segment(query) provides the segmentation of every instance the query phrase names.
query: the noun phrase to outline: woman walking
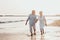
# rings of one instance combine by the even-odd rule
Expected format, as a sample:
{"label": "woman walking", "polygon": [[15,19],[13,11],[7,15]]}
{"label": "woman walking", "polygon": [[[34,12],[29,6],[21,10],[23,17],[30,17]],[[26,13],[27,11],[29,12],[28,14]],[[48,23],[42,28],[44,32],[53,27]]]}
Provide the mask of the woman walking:
{"label": "woman walking", "polygon": [[46,21],[45,16],[44,16],[42,11],[39,12],[39,18],[38,16],[40,28],[41,35],[45,34],[44,33],[44,26],[46,25],[47,27],[47,25]]}

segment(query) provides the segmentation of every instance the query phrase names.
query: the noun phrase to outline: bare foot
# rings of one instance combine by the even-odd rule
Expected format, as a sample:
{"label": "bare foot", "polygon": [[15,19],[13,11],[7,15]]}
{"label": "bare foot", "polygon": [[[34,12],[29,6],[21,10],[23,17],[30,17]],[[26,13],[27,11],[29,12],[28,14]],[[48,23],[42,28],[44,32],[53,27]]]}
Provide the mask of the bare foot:
{"label": "bare foot", "polygon": [[36,35],[36,33],[33,34]]}
{"label": "bare foot", "polygon": [[33,36],[33,34],[30,35]]}

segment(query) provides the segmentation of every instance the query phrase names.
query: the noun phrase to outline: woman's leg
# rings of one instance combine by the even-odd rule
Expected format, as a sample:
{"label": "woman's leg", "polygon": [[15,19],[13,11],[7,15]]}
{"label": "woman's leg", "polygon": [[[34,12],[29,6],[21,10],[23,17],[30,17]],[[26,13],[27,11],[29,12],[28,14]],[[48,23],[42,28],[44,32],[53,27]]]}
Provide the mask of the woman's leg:
{"label": "woman's leg", "polygon": [[44,33],[44,28],[43,30],[43,35]]}
{"label": "woman's leg", "polygon": [[36,35],[36,28],[34,24],[33,28],[34,32],[34,35]]}
{"label": "woman's leg", "polygon": [[42,28],[40,28],[41,34],[42,36],[44,33],[44,29]]}
{"label": "woman's leg", "polygon": [[43,34],[41,29],[40,31],[42,36],[42,34]]}

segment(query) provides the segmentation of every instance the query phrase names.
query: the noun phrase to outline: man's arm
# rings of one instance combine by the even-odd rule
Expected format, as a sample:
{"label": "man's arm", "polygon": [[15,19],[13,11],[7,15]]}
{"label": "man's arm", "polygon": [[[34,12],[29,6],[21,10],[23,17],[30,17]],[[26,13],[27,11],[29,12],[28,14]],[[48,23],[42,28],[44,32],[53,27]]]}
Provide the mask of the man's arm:
{"label": "man's arm", "polygon": [[27,23],[30,18],[29,16],[28,19],[26,21],[25,25],[27,25]]}
{"label": "man's arm", "polygon": [[27,18],[25,25],[27,25],[28,20]]}
{"label": "man's arm", "polygon": [[38,15],[36,15],[35,23],[37,23],[38,19]]}

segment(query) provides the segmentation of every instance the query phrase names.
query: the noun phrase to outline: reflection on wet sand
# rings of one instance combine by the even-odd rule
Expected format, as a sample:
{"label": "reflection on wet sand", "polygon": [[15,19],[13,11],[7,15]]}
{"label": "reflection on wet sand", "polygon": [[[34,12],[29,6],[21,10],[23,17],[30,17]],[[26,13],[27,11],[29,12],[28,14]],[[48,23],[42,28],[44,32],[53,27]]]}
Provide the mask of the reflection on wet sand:
{"label": "reflection on wet sand", "polygon": [[40,35],[40,38],[37,38],[37,36],[31,36],[31,40],[45,40],[44,37],[44,35]]}
{"label": "reflection on wet sand", "polygon": [[46,40],[44,38],[44,34],[43,36],[42,34],[40,40]]}
{"label": "reflection on wet sand", "polygon": [[31,36],[31,40],[36,40],[36,36]]}
{"label": "reflection on wet sand", "polygon": [[[20,29],[19,27],[18,28],[6,28],[6,29],[0,29],[0,40],[60,40],[60,27],[46,27],[45,30],[47,32],[44,35],[40,35],[40,33],[39,32],[36,34],[36,36],[34,35],[34,36],[28,36],[25,33],[29,33],[25,31],[24,32],[20,30],[19,31],[17,29]],[[20,32],[18,33],[18,32]],[[18,32],[17,32],[18,31]],[[21,33],[20,33],[21,32]]]}

